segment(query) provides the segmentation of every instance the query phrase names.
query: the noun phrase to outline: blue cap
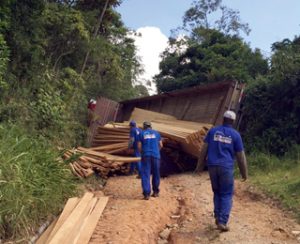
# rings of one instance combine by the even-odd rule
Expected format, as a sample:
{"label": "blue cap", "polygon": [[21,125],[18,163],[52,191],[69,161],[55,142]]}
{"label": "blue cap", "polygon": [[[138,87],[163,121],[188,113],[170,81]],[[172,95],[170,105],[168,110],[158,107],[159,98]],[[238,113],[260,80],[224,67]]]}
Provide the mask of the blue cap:
{"label": "blue cap", "polygon": [[131,120],[129,124],[131,126],[136,126],[136,122],[133,120]]}

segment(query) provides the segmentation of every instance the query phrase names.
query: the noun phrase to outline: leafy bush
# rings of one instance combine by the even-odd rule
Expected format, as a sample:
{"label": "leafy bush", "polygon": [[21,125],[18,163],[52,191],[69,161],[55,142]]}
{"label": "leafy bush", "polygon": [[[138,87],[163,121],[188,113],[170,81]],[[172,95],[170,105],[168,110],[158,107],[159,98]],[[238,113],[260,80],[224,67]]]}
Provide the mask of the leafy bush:
{"label": "leafy bush", "polygon": [[66,199],[75,193],[76,185],[73,177],[67,165],[59,161],[59,153],[54,150],[43,137],[33,138],[27,135],[16,126],[6,125],[1,124],[0,127],[0,221],[0,239],[15,238],[19,236],[29,236],[34,228],[35,228],[51,214],[56,214],[62,207]]}

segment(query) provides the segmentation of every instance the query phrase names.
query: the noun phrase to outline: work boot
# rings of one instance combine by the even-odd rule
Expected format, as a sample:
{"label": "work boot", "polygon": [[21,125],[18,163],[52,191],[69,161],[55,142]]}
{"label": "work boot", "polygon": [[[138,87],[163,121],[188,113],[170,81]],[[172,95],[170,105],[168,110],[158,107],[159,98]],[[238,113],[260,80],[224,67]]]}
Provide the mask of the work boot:
{"label": "work boot", "polygon": [[150,195],[144,195],[144,200],[149,200],[150,199]]}
{"label": "work boot", "polygon": [[157,192],[153,192],[152,197],[159,197],[159,193]]}
{"label": "work boot", "polygon": [[229,231],[229,227],[227,225],[223,224],[218,224],[218,228],[221,232],[225,232]]}

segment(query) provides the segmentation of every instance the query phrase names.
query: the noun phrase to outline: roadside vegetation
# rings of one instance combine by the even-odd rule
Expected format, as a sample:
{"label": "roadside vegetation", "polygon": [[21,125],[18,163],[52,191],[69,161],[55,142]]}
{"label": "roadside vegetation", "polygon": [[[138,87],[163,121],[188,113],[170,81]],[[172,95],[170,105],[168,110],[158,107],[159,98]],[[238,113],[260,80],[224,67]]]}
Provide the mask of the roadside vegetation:
{"label": "roadside vegetation", "polygon": [[249,166],[250,182],[253,183],[263,190],[267,195],[277,200],[281,203],[281,207],[283,207],[290,211],[294,217],[296,217],[298,222],[300,223],[300,147],[297,146],[293,148],[283,156],[280,157],[265,153],[252,153],[248,158]]}
{"label": "roadside vegetation", "polygon": [[0,162],[1,166],[0,171],[0,236],[3,240],[12,238],[19,239],[32,235],[32,230],[37,229],[42,221],[46,222],[50,216],[58,213],[62,208],[67,198],[73,196],[76,192],[76,180],[65,163],[61,160],[58,151],[43,137],[36,135],[30,135],[23,131],[19,126],[7,124],[2,124],[0,127]]}

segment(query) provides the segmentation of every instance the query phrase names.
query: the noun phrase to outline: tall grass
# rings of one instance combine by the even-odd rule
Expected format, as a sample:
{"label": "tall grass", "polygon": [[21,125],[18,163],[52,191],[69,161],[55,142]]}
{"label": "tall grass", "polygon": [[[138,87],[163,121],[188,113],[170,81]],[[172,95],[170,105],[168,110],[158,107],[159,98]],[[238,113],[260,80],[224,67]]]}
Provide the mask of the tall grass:
{"label": "tall grass", "polygon": [[73,177],[67,165],[59,161],[59,153],[51,147],[47,141],[41,137],[33,137],[25,134],[19,127],[10,125],[0,125],[0,239],[15,239],[21,237],[28,237],[32,235],[32,231],[52,214],[56,214],[62,207],[66,199],[75,193],[76,185]]}
{"label": "tall grass", "polygon": [[292,211],[300,223],[300,146],[296,146],[293,148],[282,157],[276,157],[276,156],[264,153],[253,153],[248,157],[249,165],[250,178],[252,182],[262,188],[264,191],[278,199],[283,205],[283,206]]}

